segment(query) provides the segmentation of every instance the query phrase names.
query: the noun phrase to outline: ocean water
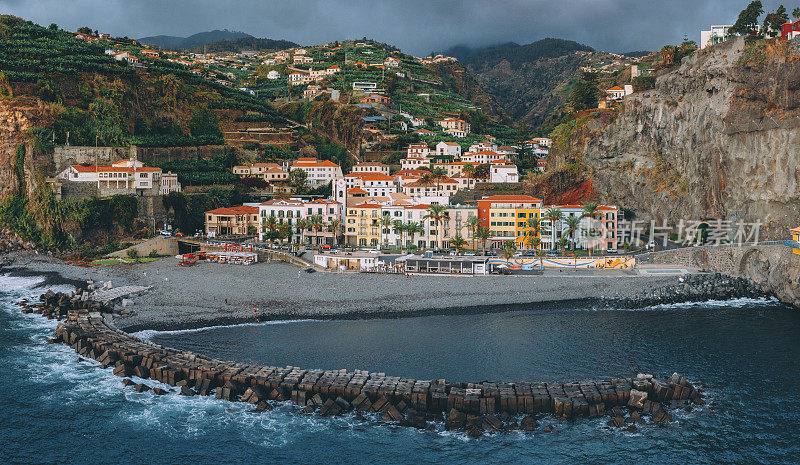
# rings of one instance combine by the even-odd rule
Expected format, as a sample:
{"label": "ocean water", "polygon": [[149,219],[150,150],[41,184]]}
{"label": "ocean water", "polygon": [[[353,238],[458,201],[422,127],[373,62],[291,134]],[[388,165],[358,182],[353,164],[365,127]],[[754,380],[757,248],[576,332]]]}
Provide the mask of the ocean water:
{"label": "ocean water", "polygon": [[471,440],[461,433],[431,432],[359,421],[350,416],[327,418],[301,415],[293,405],[277,404],[274,411],[258,413],[249,405],[199,397],[157,396],[125,388],[118,377],[91,361],[78,362],[78,356],[66,346],[45,344],[57,324],[34,315],[23,315],[9,303],[44,292],[39,279],[0,277],[0,463],[316,463],[622,463],[667,461],[678,463],[799,463],[800,445],[800,312],[770,301],[739,301],[655,307],[641,310],[529,312],[484,315],[442,316],[390,320],[308,321],[227,327],[204,330],[141,334],[159,343],[202,351],[217,357],[277,365],[291,364],[311,368],[360,368],[401,376],[463,380],[524,380],[567,381],[650,372],[669,375],[674,369],[704,388],[710,404],[690,412],[674,411],[675,422],[664,426],[646,426],[634,434],[605,429],[605,419],[560,421],[544,417],[539,424],[555,426],[552,433],[498,433]]}

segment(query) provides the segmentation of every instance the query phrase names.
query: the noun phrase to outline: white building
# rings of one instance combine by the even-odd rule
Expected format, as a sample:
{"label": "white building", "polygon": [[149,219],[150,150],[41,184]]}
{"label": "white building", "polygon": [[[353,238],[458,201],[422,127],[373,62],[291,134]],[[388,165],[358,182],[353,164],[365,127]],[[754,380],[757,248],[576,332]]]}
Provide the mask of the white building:
{"label": "white building", "polygon": [[467,132],[464,131],[459,129],[446,129],[444,132],[450,135],[458,138],[462,138],[466,137],[467,133]]}
{"label": "white building", "polygon": [[427,144],[423,143],[414,143],[408,145],[407,152],[407,156],[411,158],[425,158],[430,156],[431,151]]}
{"label": "white building", "polygon": [[364,190],[368,197],[386,197],[392,193],[397,192],[397,186],[393,177],[380,173],[351,173],[345,176],[346,184],[346,188],[350,189],[358,187]]}
{"label": "white building", "polygon": [[700,48],[703,49],[709,46],[723,42],[729,38],[730,38],[729,30],[733,25],[717,25],[715,26],[711,26],[709,30],[701,31],[700,34]]}
{"label": "white building", "polygon": [[299,169],[305,171],[307,175],[307,180],[310,186],[318,186],[327,184],[336,179],[344,177],[340,166],[328,160],[320,161],[314,158],[299,158],[297,162],[291,165],[291,170]]}
{"label": "white building", "polygon": [[304,203],[301,199],[292,199],[275,199],[259,204],[259,215],[261,223],[259,230],[259,240],[264,242],[266,234],[270,232],[267,218],[274,217],[276,225],[278,228],[283,224],[289,224],[292,228],[292,235],[291,242],[299,243],[303,232],[297,229],[297,221],[303,217],[304,207]]}
{"label": "white building", "polygon": [[519,176],[517,166],[512,164],[505,164],[493,163],[490,167],[490,183],[515,183],[519,182]]}
{"label": "white building", "polygon": [[95,183],[101,195],[105,195],[117,193],[125,193],[143,195],[160,195],[163,190],[167,193],[182,190],[177,180],[177,175],[168,172],[167,185],[162,185],[162,169],[155,167],[146,167],[136,159],[122,159],[110,165],[72,165],[58,174],[57,178],[75,182]]}
{"label": "white building", "polygon": [[436,155],[441,157],[442,156],[446,156],[453,157],[453,159],[457,159],[461,157],[462,149],[460,144],[453,142],[446,142],[442,141],[444,142],[439,142],[436,146]]}
{"label": "white building", "polygon": [[405,170],[408,169],[419,169],[422,167],[430,167],[430,162],[427,158],[413,157],[408,157],[400,160],[401,164],[401,169]]}
{"label": "white building", "polygon": [[362,162],[352,167],[351,173],[378,173],[388,175],[390,170],[388,165],[382,163],[376,162]]}
{"label": "white building", "polygon": [[461,161],[470,163],[474,165],[478,165],[482,164],[491,163],[497,161],[505,161],[507,158],[507,156],[493,151],[487,150],[483,150],[478,152],[468,152],[462,156]]}
{"label": "white building", "polygon": [[267,78],[271,80],[275,80],[280,78],[280,74],[279,72],[275,70],[268,71]]}

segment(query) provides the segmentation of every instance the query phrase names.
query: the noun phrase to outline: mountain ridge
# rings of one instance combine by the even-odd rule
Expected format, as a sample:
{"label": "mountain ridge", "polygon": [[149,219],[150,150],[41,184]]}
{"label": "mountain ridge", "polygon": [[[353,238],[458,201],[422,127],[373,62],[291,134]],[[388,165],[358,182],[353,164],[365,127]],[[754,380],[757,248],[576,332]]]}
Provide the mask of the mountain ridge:
{"label": "mountain ridge", "polygon": [[575,78],[585,59],[579,52],[594,52],[593,48],[577,42],[563,39],[546,38],[525,45],[509,42],[480,49],[472,49],[463,45],[454,47],[444,53],[454,54],[485,91],[500,107],[509,120],[518,122],[520,126],[534,127],[540,124],[558,107],[566,101],[568,93],[563,91]]}
{"label": "mountain ridge", "polygon": [[183,50],[187,50],[192,49],[224,40],[234,40],[244,38],[255,38],[251,35],[240,31],[218,30],[219,29],[197,33],[186,37],[163,35],[150,36],[138,39],[140,43],[154,45],[164,49]]}

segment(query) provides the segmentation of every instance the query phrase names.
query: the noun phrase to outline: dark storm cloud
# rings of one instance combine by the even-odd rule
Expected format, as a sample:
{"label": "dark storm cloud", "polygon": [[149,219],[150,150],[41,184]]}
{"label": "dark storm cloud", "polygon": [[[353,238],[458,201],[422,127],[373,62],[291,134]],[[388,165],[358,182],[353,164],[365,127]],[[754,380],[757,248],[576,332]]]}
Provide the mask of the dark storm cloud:
{"label": "dark storm cloud", "polygon": [[[211,29],[239,30],[256,36],[291,40],[305,45],[365,36],[396,45],[408,52],[420,55],[458,44],[480,46],[511,41],[523,44],[546,37],[557,37],[575,40],[599,49],[619,52],[657,48],[666,43],[677,43],[685,36],[698,41],[699,30],[713,24],[731,24],[748,1],[712,0],[680,0],[660,2],[641,0],[407,0],[403,1],[321,0],[268,1],[246,0],[233,1],[217,0],[0,0],[0,12],[18,15],[44,25],[54,22],[65,28],[73,30],[85,25],[117,35],[140,37],[162,34],[184,36]],[[767,10],[775,9],[779,2],[768,0],[763,2]]]}

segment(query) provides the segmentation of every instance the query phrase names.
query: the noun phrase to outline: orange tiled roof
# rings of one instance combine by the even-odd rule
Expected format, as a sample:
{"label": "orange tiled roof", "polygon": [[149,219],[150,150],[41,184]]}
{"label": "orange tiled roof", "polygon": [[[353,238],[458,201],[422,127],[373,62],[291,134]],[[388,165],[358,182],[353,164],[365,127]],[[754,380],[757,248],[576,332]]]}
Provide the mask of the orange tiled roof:
{"label": "orange tiled roof", "polygon": [[151,167],[140,167],[136,168],[132,167],[102,166],[94,166],[72,165],[70,166],[80,173],[107,172],[158,172],[162,171],[161,168]]}
{"label": "orange tiled roof", "polygon": [[299,167],[297,168],[304,167],[339,167],[339,165],[327,160],[324,161],[318,162],[303,161],[299,161],[292,165],[292,168]]}
{"label": "orange tiled roof", "polygon": [[517,201],[530,202],[541,202],[541,199],[526,195],[495,195],[487,197],[480,200],[481,201],[497,202],[512,201],[519,202]]}
{"label": "orange tiled roof", "polygon": [[241,205],[243,206],[225,207],[219,208],[205,212],[208,214],[223,215],[227,214],[228,215],[255,214],[259,213],[258,207],[247,206]]}
{"label": "orange tiled roof", "polygon": [[375,209],[376,208],[382,208],[382,206],[378,204],[366,203],[362,203],[364,204],[355,205],[347,208],[371,208]]}

